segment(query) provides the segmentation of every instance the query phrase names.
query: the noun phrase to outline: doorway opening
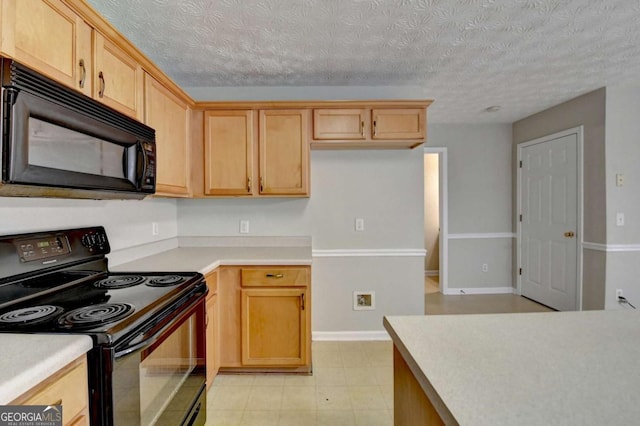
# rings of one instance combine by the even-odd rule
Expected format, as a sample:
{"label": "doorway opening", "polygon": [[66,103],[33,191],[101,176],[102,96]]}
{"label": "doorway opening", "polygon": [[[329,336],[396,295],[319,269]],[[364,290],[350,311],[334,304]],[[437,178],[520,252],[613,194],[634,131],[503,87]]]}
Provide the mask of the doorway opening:
{"label": "doorway opening", "polygon": [[447,271],[448,265],[447,258],[448,252],[447,199],[447,148],[433,147],[425,147],[424,152],[424,240],[427,253],[424,266],[425,274],[425,293],[446,293],[448,275]]}

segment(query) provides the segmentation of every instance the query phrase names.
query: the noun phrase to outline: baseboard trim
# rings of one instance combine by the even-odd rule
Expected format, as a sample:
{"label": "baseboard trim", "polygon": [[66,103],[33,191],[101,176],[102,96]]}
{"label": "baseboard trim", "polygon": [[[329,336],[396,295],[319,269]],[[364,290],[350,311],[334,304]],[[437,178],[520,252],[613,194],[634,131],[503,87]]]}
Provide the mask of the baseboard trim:
{"label": "baseboard trim", "polygon": [[337,331],[333,332],[315,331],[312,332],[312,340],[315,341],[383,341],[391,340],[389,335],[386,331],[382,330],[380,331]]}
{"label": "baseboard trim", "polygon": [[513,294],[516,289],[512,287],[486,287],[484,288],[449,288],[443,293],[446,295],[471,295],[494,294]]}
{"label": "baseboard trim", "polygon": [[439,270],[426,270],[425,272],[425,276],[439,276],[440,272]]}
{"label": "baseboard trim", "polygon": [[422,249],[329,249],[325,250],[321,249],[315,249],[311,252],[313,257],[426,257],[426,250]]}
{"label": "baseboard trim", "polygon": [[449,234],[447,239],[495,239],[512,238],[516,238],[516,233],[468,233],[462,234]]}

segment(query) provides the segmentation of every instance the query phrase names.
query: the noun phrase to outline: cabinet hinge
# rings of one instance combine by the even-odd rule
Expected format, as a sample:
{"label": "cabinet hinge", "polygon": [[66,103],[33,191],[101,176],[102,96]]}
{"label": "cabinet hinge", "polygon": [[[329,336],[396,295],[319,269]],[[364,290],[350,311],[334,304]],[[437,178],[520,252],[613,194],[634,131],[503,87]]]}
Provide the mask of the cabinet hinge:
{"label": "cabinet hinge", "polygon": [[519,163],[519,167],[522,168],[523,164],[522,160],[520,160]]}
{"label": "cabinet hinge", "polygon": [[519,268],[519,275],[522,275],[522,268]]}
{"label": "cabinet hinge", "polygon": [[522,222],[523,220],[523,216],[521,213],[519,216],[519,221]]}

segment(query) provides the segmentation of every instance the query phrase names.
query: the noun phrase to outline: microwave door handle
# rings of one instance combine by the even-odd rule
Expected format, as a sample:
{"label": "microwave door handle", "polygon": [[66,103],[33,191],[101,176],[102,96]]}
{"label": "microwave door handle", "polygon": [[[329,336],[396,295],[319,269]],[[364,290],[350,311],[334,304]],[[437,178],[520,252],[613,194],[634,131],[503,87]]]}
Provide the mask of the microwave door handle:
{"label": "microwave door handle", "polygon": [[143,146],[142,142],[138,141],[137,145],[138,155],[142,155],[142,167],[140,168],[136,166],[137,170],[136,181],[136,186],[139,190],[142,186],[143,180],[146,175],[147,171],[147,164],[148,160],[146,151]]}

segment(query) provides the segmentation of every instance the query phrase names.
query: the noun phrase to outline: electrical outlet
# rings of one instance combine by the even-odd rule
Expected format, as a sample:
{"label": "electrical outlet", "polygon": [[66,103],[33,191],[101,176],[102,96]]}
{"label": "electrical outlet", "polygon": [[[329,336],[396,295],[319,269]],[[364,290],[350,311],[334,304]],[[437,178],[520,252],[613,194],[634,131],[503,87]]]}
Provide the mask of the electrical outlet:
{"label": "electrical outlet", "polygon": [[362,218],[355,218],[355,230],[359,232],[364,231],[364,219]]}
{"label": "electrical outlet", "polygon": [[239,232],[242,234],[248,234],[249,232],[249,220],[240,220],[240,227]]}
{"label": "electrical outlet", "polygon": [[622,173],[618,173],[617,175],[616,173],[616,186],[618,187],[622,187],[624,184],[624,176]]}
{"label": "electrical outlet", "polygon": [[481,271],[484,272],[488,272],[489,268],[487,263],[483,263],[481,267]]}
{"label": "electrical outlet", "polygon": [[621,289],[617,289],[616,292],[616,300],[619,300],[619,298],[623,297],[623,290]]}
{"label": "electrical outlet", "polygon": [[152,235],[154,236],[159,235],[159,226],[158,222],[152,222]]}

